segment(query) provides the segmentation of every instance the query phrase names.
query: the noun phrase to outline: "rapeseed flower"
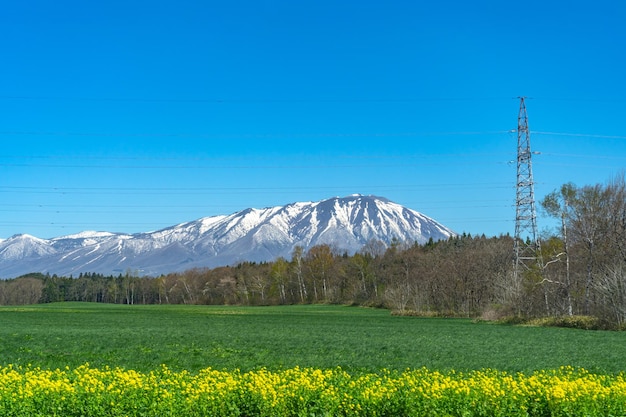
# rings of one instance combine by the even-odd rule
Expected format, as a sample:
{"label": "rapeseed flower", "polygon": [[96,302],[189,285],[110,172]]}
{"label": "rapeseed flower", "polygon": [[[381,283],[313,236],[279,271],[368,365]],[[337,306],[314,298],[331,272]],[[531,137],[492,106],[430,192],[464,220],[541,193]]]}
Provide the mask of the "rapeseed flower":
{"label": "rapeseed flower", "polygon": [[46,415],[51,416],[152,416],[175,415],[198,416],[263,416],[306,415],[371,416],[395,415],[414,416],[570,416],[574,415],[611,416],[626,416],[626,376],[622,373],[615,375],[603,375],[569,367],[535,372],[529,375],[507,373],[489,369],[464,373],[451,371],[446,373],[426,369],[406,370],[402,372],[385,370],[375,373],[351,375],[339,368],[333,369],[293,368],[273,372],[264,368],[248,372],[205,369],[194,374],[185,371],[175,372],[165,367],[146,373],[118,368],[96,369],[87,364],[76,369],[50,370],[33,367],[7,366],[0,369],[0,416]]}

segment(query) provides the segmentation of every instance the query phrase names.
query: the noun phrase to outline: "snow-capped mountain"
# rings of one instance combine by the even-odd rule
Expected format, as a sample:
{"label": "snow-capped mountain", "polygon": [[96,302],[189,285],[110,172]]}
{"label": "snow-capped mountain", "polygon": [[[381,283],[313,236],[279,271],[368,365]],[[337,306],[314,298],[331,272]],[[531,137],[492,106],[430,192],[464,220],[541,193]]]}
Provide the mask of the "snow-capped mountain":
{"label": "snow-capped mountain", "polygon": [[44,240],[28,235],[16,235],[0,241],[0,278],[10,278],[33,272],[40,272],[66,276],[89,272],[116,274],[131,270],[147,275],[157,275],[199,267],[213,267],[236,264],[243,261],[271,261],[281,256],[290,259],[295,247],[302,246],[305,250],[315,245],[328,244],[339,250],[354,253],[373,239],[389,245],[393,240],[410,243],[425,243],[431,238],[437,240],[450,238],[455,233],[429,217],[380,197],[372,196],[352,195],[344,198],[337,197],[317,202],[299,202],[286,205],[261,209],[250,208],[233,214],[208,217],[148,233],[126,234],[103,232],[86,232]]}

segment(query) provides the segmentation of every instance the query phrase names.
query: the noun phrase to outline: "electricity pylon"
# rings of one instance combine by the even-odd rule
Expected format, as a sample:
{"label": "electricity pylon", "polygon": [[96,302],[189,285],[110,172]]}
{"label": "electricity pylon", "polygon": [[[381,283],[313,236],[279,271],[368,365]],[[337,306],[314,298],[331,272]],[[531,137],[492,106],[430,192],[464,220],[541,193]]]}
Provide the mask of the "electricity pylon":
{"label": "electricity pylon", "polygon": [[540,243],[537,228],[537,219],[534,195],[534,184],[532,170],[532,154],[530,146],[530,136],[525,101],[525,97],[520,97],[520,107],[518,117],[518,126],[517,169],[516,202],[515,235],[514,239],[515,275],[519,274],[522,269],[530,269],[535,265],[542,266],[542,261],[540,253]]}

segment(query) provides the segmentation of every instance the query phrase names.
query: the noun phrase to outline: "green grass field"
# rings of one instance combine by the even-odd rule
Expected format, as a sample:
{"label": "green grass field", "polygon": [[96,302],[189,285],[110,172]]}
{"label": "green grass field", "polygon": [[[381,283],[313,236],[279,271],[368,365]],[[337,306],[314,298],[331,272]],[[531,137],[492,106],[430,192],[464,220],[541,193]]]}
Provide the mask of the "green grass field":
{"label": "green grass field", "polygon": [[626,370],[626,333],[555,328],[526,327],[474,322],[464,319],[421,318],[392,316],[385,310],[340,306],[316,305],[264,307],[184,306],[137,306],[79,303],[59,303],[21,307],[0,307],[0,365],[12,364],[38,366],[49,369],[79,366],[86,363],[101,368],[106,366],[148,371],[165,364],[171,369],[195,371],[203,368],[252,370],[264,367],[275,370],[296,367],[333,368],[339,366],[350,372],[375,372],[383,368],[400,370],[424,367],[434,370],[475,370],[490,368],[511,372],[551,369],[569,365],[603,373],[615,373]]}

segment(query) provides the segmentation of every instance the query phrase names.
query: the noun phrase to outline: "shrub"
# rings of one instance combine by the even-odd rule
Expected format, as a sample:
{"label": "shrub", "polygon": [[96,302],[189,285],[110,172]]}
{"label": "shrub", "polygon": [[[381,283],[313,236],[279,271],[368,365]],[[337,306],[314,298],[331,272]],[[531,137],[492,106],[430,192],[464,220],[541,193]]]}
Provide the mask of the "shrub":
{"label": "shrub", "polygon": [[572,328],[586,330],[595,330],[606,329],[606,325],[598,318],[593,316],[573,315],[575,316],[568,316],[548,317],[533,319],[528,321],[529,326],[530,325],[552,327],[559,327]]}

